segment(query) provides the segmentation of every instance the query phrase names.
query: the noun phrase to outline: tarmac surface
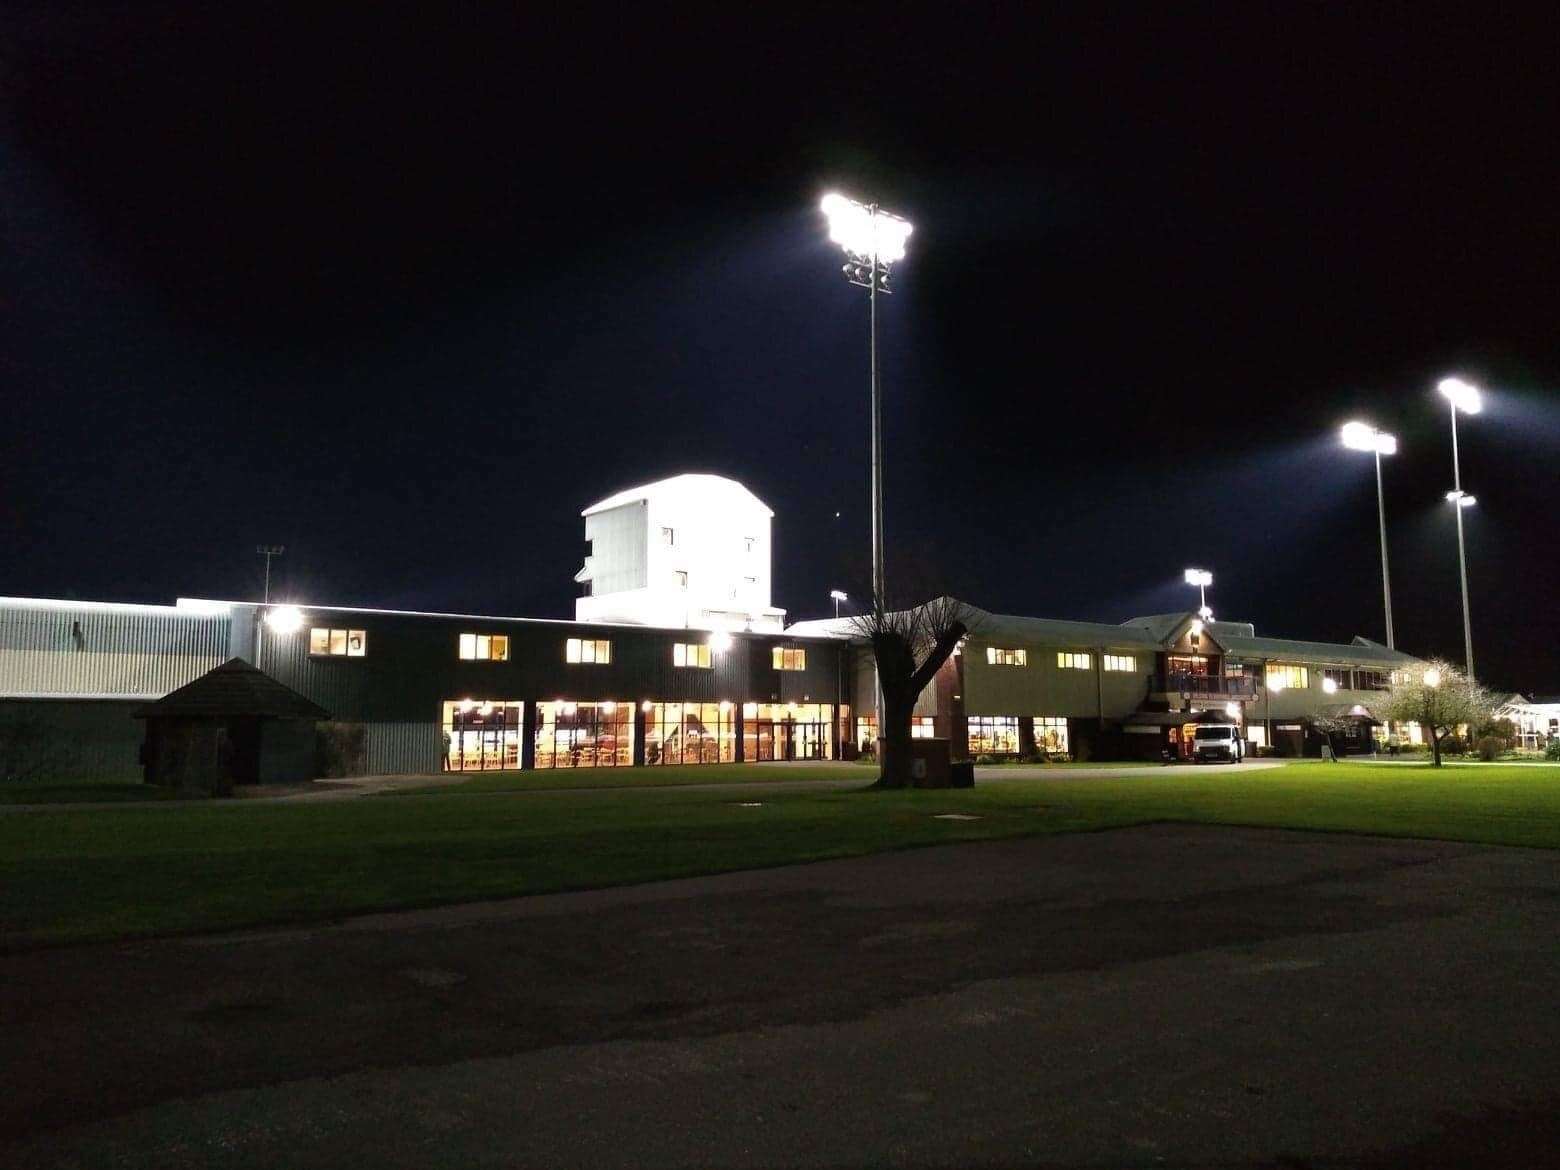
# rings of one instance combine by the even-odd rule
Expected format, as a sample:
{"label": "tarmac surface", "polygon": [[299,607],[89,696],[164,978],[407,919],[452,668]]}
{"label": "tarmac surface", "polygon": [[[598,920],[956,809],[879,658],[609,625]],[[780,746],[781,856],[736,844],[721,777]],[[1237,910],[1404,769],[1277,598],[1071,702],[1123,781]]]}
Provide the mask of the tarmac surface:
{"label": "tarmac surface", "polygon": [[1550,1165],[1560,1142],[1560,855],[1540,850],[1162,824],[1103,833],[939,847],[812,865],[348,920],[325,926],[0,955],[0,1165],[106,1167],[755,1167],[950,1166],[1489,1167]]}

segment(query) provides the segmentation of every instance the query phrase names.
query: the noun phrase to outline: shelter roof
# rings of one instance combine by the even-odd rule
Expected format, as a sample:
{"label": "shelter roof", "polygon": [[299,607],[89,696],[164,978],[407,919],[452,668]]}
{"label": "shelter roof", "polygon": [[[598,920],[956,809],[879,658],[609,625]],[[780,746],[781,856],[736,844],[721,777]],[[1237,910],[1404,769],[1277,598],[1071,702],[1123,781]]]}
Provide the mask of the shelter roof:
{"label": "shelter roof", "polygon": [[180,716],[203,718],[253,717],[325,720],[330,714],[315,703],[236,656],[154,702],[138,708],[133,713],[135,717]]}

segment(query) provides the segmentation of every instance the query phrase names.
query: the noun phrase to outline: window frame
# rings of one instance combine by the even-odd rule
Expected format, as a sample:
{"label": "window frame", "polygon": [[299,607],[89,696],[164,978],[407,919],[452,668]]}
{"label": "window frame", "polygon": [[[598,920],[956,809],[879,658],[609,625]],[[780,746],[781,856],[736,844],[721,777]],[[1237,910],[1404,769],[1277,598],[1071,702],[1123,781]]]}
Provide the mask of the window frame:
{"label": "window frame", "polygon": [[[610,639],[585,638],[570,638],[565,640],[565,664],[592,665],[610,665],[612,658],[612,643]],[[588,644],[591,648],[590,657],[585,656],[585,648]]]}
{"label": "window frame", "polygon": [[505,662],[509,661],[510,636],[505,634],[481,633],[473,631],[459,633],[457,640],[457,656],[460,661],[482,661]]}
{"label": "window frame", "polygon": [[1057,668],[1064,670],[1093,670],[1093,652],[1086,652],[1058,650],[1057,655]]}
{"label": "window frame", "polygon": [[1101,655],[1102,671],[1116,673],[1137,673],[1137,667],[1136,654],[1116,654],[1106,653]]}
{"label": "window frame", "polygon": [[[366,629],[360,629],[328,627],[311,627],[309,637],[309,658],[366,658]],[[316,649],[317,637],[321,634],[325,635],[325,649]],[[352,648],[355,639],[357,649]]]}

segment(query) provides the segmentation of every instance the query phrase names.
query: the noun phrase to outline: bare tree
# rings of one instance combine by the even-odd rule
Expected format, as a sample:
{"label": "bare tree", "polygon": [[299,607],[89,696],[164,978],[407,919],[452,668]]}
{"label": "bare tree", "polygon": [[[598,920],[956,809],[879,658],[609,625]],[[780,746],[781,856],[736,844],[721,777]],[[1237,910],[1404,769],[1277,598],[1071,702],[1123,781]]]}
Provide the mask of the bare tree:
{"label": "bare tree", "polygon": [[1386,717],[1395,722],[1416,722],[1430,738],[1433,766],[1441,766],[1441,743],[1460,726],[1466,724],[1471,729],[1488,720],[1496,704],[1488,691],[1469,680],[1453,666],[1443,661],[1436,660],[1428,663],[1422,671],[1404,672],[1394,684],[1385,708]]}
{"label": "bare tree", "polygon": [[904,609],[889,609],[876,597],[870,611],[850,619],[853,631],[871,643],[882,693],[878,787],[888,788],[911,787],[911,719],[917,698],[960,643],[974,628],[977,610],[953,598],[944,596]]}

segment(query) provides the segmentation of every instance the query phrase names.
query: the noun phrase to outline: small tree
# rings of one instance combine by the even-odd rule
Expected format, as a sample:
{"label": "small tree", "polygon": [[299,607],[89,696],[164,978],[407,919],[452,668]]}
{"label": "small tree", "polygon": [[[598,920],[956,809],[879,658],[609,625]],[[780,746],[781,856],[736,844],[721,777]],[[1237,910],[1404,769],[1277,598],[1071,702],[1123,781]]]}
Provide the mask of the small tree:
{"label": "small tree", "polygon": [[871,643],[882,695],[880,771],[877,787],[904,788],[913,784],[910,767],[912,750],[910,723],[916,699],[972,628],[976,611],[963,603],[945,596],[903,610],[888,609],[879,598],[874,598],[872,609],[850,620],[854,631]]}
{"label": "small tree", "polygon": [[1477,727],[1488,719],[1495,705],[1491,695],[1448,663],[1436,660],[1428,663],[1422,671],[1405,672],[1393,687],[1385,707],[1385,715],[1394,722],[1417,722],[1430,739],[1433,766],[1441,766],[1442,744],[1461,725]]}
{"label": "small tree", "polygon": [[1337,737],[1347,732],[1350,721],[1346,716],[1330,713],[1322,713],[1313,716],[1311,720],[1312,728],[1324,737],[1334,759],[1339,758]]}

